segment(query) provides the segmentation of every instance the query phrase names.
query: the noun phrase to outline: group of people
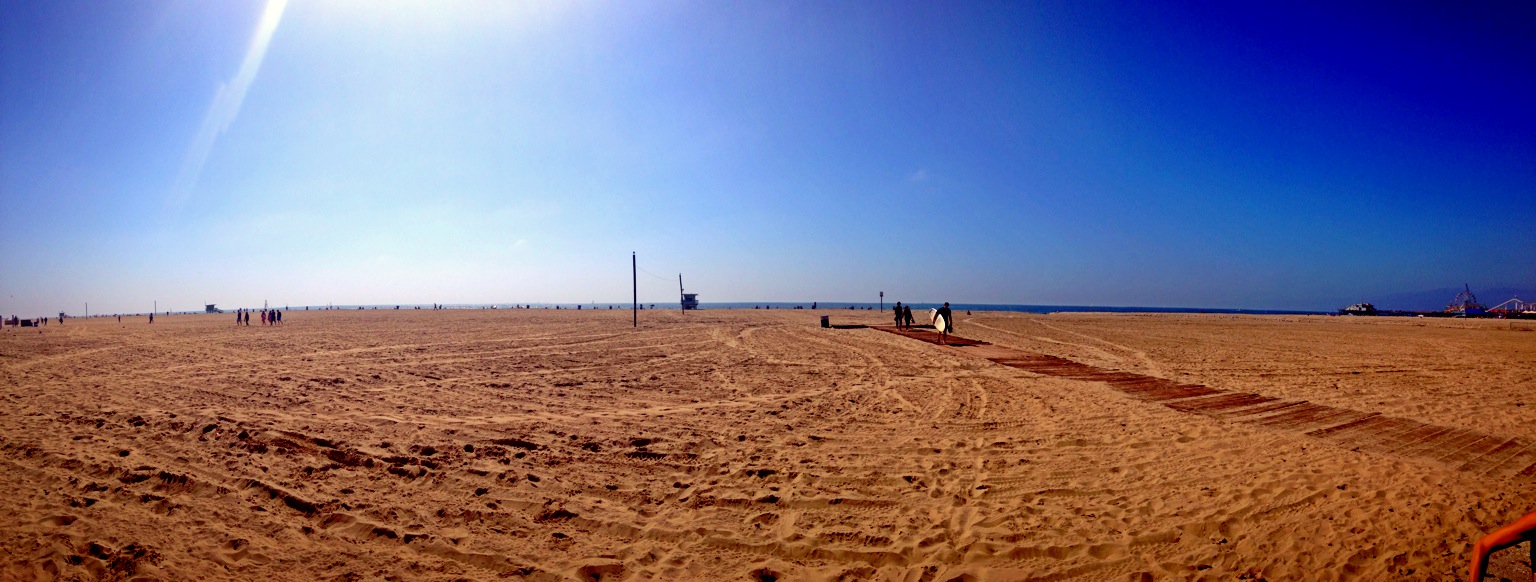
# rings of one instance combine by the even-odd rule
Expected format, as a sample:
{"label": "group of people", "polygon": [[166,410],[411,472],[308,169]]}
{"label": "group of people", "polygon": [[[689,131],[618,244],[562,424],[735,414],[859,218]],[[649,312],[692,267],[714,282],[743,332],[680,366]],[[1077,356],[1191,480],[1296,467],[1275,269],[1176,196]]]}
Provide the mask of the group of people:
{"label": "group of people", "polygon": [[899,328],[911,328],[914,321],[913,315],[909,305],[904,307],[899,301],[893,306],[895,325]]}
{"label": "group of people", "polygon": [[[0,319],[0,324],[8,325],[13,327],[20,326],[39,326],[46,325],[49,318],[45,317],[27,320],[23,320],[13,314],[9,319]],[[62,317],[59,322],[62,323]]]}
{"label": "group of people", "polygon": [[[260,310],[260,323],[263,325],[282,325],[282,313],[280,310],[264,308]],[[237,325],[250,325],[250,320],[251,310],[241,309],[236,311],[236,321]]]}
{"label": "group of people", "polygon": [[[940,334],[940,344],[947,343],[947,336],[953,332],[953,315],[949,303],[945,302],[942,307],[936,310],[936,324],[942,317],[943,325],[935,330]],[[898,301],[893,308],[895,324],[897,328],[911,329],[914,321],[913,315],[909,305],[903,305]]]}
{"label": "group of people", "polygon": [[[30,323],[24,324],[20,323],[24,321],[13,315],[7,322],[10,326],[27,325],[37,327],[48,325],[51,318],[46,316],[37,318],[30,320]],[[62,325],[65,319],[62,313],[56,320],[59,325]]]}

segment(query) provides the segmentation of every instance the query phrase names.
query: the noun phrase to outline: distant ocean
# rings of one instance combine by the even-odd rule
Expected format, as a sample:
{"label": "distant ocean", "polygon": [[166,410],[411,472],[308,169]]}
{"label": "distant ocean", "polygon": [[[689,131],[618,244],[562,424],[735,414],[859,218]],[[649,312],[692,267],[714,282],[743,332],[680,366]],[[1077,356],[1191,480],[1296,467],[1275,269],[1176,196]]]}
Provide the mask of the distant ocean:
{"label": "distant ocean", "polygon": [[[1278,315],[1329,315],[1337,312],[1331,311],[1172,307],[1077,305],[979,304],[953,303],[951,308],[962,311],[1001,311],[1027,313],[1088,312],[1147,313],[1273,314]],[[1414,311],[1439,311],[1459,290],[1442,289],[1420,293],[1386,296],[1377,304],[1378,308]],[[534,308],[591,309],[630,309],[630,303],[506,303],[484,304],[444,304],[448,309],[506,309],[526,305]],[[746,309],[770,307],[774,309],[812,309],[813,302],[701,302],[702,309]],[[365,305],[348,304],[329,306],[272,306],[280,309],[301,311],[331,309],[356,310],[360,307],[369,310],[394,310],[397,304]],[[833,302],[814,302],[816,310],[880,309],[881,304],[869,302]],[[1478,296],[1485,298],[1502,298],[1507,296],[1536,297],[1536,291],[1525,289],[1496,288]],[[676,300],[666,303],[642,304],[643,308],[678,309]],[[431,309],[431,304],[398,304],[399,309]],[[918,302],[911,304],[914,309],[932,309],[940,304]],[[1498,299],[1484,302],[1491,306],[1498,303]],[[888,309],[890,302],[883,304]]]}
{"label": "distant ocean", "polygon": [[[1284,310],[1205,308],[1183,307],[1147,307],[1068,305],[1032,305],[951,303],[951,309],[958,311],[1001,311],[1031,313],[1082,312],[1151,313],[1190,313],[1307,315],[1328,314],[1332,312]],[[812,302],[771,302],[759,303],[725,302],[716,303],[700,302],[703,309],[715,308],[736,309],[771,306],[775,309],[792,309],[798,306],[804,309],[811,309]],[[816,302],[816,309],[824,311],[873,308],[881,309],[880,303]],[[942,303],[919,303],[907,304],[917,311],[940,307]],[[883,303],[884,308],[889,309],[894,303]]]}
{"label": "distant ocean", "polygon": [[[958,311],[1000,311],[1030,313],[1085,312],[1143,313],[1269,314],[1277,315],[1326,315],[1334,312],[1315,311],[1178,307],[1098,306],[1090,305],[1032,305],[951,303],[951,309]],[[701,309],[745,309],[762,308],[783,309],[801,309],[821,311],[881,309],[880,303],[821,302],[700,302]],[[630,303],[497,303],[493,304],[443,304],[447,309],[509,309],[525,305],[534,308],[589,309],[630,309]],[[334,309],[339,310],[395,310],[432,309],[432,304],[388,304],[378,305],[288,306],[272,306],[279,309],[294,311]],[[646,309],[678,309],[677,302],[641,304]],[[910,303],[914,310],[924,310],[941,306],[935,303]],[[894,303],[885,303],[884,308],[889,309]]]}

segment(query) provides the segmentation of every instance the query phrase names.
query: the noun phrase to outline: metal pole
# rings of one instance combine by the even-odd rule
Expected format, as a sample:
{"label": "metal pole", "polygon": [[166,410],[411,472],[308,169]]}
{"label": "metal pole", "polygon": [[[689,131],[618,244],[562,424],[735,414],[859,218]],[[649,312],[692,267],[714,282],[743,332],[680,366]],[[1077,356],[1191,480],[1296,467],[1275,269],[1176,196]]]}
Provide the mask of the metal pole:
{"label": "metal pole", "polygon": [[880,311],[884,312],[883,311],[883,298],[884,294],[883,291],[879,291],[880,301]]}
{"label": "metal pole", "polygon": [[633,327],[638,327],[638,315],[637,270],[637,264],[634,251],[632,254],[632,305]]}
{"label": "metal pole", "polygon": [[679,277],[680,301],[680,311],[686,316],[686,311],[685,304],[682,302],[684,290],[682,278],[682,274],[680,272]]}

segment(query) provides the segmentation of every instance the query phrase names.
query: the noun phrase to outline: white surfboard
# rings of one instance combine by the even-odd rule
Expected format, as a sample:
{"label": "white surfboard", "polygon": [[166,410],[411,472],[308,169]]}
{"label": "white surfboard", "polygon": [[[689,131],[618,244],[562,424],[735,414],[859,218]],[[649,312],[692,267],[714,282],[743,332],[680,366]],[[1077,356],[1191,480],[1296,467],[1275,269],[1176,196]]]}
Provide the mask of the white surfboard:
{"label": "white surfboard", "polygon": [[930,316],[930,323],[934,323],[938,317],[938,312],[937,308],[930,308],[929,312]]}
{"label": "white surfboard", "polygon": [[936,314],[934,320],[934,326],[936,331],[945,332],[950,328],[947,327],[948,323],[945,318],[941,315]]}

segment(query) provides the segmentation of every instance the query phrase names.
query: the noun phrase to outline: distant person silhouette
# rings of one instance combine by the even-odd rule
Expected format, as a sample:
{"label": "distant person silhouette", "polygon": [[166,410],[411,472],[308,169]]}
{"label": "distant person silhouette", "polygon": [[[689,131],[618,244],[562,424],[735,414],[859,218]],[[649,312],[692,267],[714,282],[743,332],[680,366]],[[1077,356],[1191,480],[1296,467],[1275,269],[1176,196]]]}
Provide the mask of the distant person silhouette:
{"label": "distant person silhouette", "polygon": [[947,344],[947,335],[953,330],[952,314],[948,302],[945,302],[942,307],[937,310],[937,315],[943,317],[943,323],[938,330],[941,336],[940,343]]}
{"label": "distant person silhouette", "polygon": [[895,325],[898,329],[902,327],[904,317],[902,304],[898,301],[893,308]]}
{"label": "distant person silhouette", "polygon": [[910,329],[914,321],[913,313],[909,305],[903,307],[903,319],[906,328]]}

